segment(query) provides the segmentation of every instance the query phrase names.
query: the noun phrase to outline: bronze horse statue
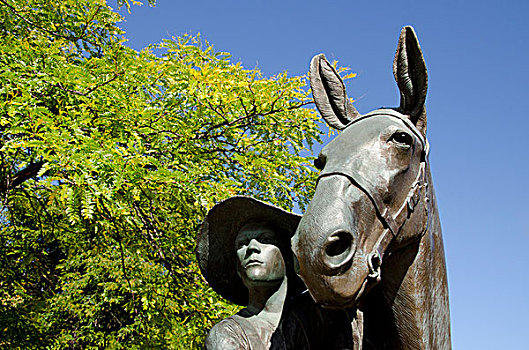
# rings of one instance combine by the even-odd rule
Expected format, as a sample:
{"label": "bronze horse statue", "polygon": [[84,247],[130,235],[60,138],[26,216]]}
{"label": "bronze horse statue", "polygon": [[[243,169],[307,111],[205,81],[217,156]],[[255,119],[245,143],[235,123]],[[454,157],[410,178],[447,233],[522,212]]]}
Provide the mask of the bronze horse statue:
{"label": "bronze horse statue", "polygon": [[357,310],[363,324],[363,349],[451,349],[447,277],[440,223],[428,160],[428,143],[426,139],[426,118],[425,101],[427,89],[427,71],[417,37],[412,27],[403,27],[393,65],[394,76],[400,91],[400,106],[396,108],[381,108],[363,115],[356,111],[347,97],[342,79],[321,53],[312,59],[310,70],[311,87],[316,106],[329,125],[343,131],[324,147],[314,165],[321,170],[313,197],[292,240],[292,248],[297,258],[299,272],[314,300],[325,307]]}

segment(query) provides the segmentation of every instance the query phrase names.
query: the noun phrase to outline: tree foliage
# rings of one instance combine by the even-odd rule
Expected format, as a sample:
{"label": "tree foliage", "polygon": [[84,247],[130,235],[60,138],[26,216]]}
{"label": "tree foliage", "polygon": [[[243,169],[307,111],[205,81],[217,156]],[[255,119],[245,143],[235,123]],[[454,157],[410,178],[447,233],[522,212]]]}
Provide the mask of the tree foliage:
{"label": "tree foliage", "polygon": [[122,18],[102,0],[0,0],[0,348],[192,348],[200,345],[207,329],[236,309],[210,290],[198,271],[194,250],[197,228],[208,209],[217,202],[236,194],[250,194],[290,210],[296,202],[303,208],[315,178],[304,155],[319,135],[315,112],[302,106],[309,104],[305,77],[289,77],[282,73],[267,79],[257,70],[248,70],[198,37],[182,35],[138,52],[128,48],[118,23]]}

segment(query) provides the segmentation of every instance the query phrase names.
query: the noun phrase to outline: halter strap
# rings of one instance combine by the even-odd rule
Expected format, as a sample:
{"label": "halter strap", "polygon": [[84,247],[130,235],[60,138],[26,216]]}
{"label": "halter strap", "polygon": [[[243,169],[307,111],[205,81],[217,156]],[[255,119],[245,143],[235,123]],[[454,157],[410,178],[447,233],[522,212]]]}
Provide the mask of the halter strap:
{"label": "halter strap", "polygon": [[[400,120],[416,135],[423,145],[423,152],[419,169],[417,175],[409,192],[404,201],[396,212],[392,213],[377,193],[372,193],[369,189],[361,184],[366,182],[360,175],[347,170],[334,171],[323,173],[318,177],[317,182],[322,178],[337,175],[347,178],[353,185],[361,190],[372,202],[378,216],[385,228],[382,234],[375,244],[373,250],[368,256],[368,264],[370,271],[369,277],[373,278],[378,282],[380,279],[380,267],[383,257],[388,246],[399,233],[402,227],[420,201],[421,197],[427,198],[422,192],[426,192],[428,184],[425,179],[425,171],[429,150],[429,143],[425,138],[409,120],[403,115],[391,109],[380,109],[359,117],[347,125],[348,126],[366,118],[381,115],[394,117]],[[374,259],[378,260],[376,268],[373,264]],[[365,181],[358,181],[359,178]]]}
{"label": "halter strap", "polygon": [[402,121],[419,139],[423,145],[427,154],[429,151],[428,143],[426,139],[413,123],[409,119],[409,118],[404,115],[393,109],[385,108],[381,108],[383,109],[378,109],[361,116],[353,120],[346,125],[344,129],[362,120],[375,116],[389,116],[394,117]]}

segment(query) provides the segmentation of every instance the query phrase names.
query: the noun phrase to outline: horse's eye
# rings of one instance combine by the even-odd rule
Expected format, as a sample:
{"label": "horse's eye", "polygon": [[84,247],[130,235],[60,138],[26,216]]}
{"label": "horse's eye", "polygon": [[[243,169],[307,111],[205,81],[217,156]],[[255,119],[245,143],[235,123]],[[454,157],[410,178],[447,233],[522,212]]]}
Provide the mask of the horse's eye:
{"label": "horse's eye", "polygon": [[320,153],[318,157],[314,161],[314,166],[319,170],[323,170],[324,167],[326,163],[326,156]]}
{"label": "horse's eye", "polygon": [[397,132],[391,136],[390,141],[403,145],[411,146],[413,144],[413,140],[411,136],[407,133],[403,132]]}

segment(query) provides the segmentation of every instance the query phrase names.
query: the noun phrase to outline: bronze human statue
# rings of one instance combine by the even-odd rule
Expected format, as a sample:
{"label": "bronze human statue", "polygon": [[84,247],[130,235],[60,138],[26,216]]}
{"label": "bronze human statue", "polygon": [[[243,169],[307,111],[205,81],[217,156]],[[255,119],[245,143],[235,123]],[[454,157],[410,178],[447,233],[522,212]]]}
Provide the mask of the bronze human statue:
{"label": "bronze human statue", "polygon": [[[296,229],[300,216],[248,197],[237,196],[229,199],[218,204],[210,210],[201,227],[197,244],[197,253],[202,273],[213,289],[227,299],[245,307],[237,314],[223,320],[214,326],[206,337],[206,349],[353,349],[355,345],[355,316],[343,311],[324,310],[317,306],[307,293],[301,294],[305,287],[292,268],[292,256],[290,246],[290,240]],[[356,343],[360,337],[356,334]]]}
{"label": "bronze human statue", "polygon": [[310,77],[312,91],[317,108],[329,125],[342,131],[337,137],[324,147],[314,165],[321,170],[314,195],[292,239],[292,248],[299,262],[299,273],[316,302],[329,308],[354,308],[363,314],[363,349],[451,349],[447,280],[441,229],[428,161],[428,143],[426,139],[426,117],[425,102],[427,87],[427,70],[414,28],[408,26],[402,29],[393,65],[394,75],[400,91],[400,106],[396,108],[381,108],[363,115],[357,112],[348,99],[342,79],[322,54],[315,56],[311,62]]}

